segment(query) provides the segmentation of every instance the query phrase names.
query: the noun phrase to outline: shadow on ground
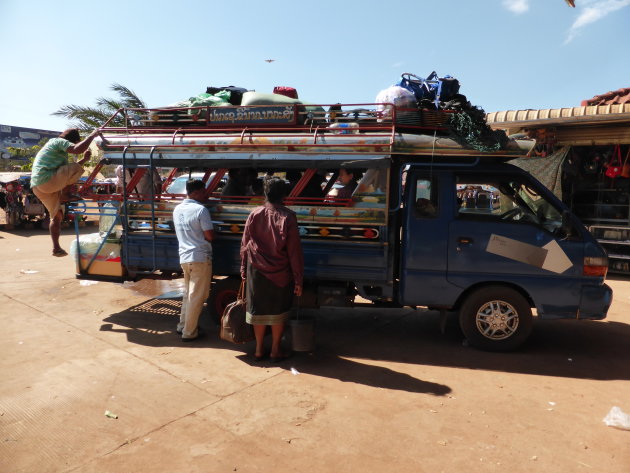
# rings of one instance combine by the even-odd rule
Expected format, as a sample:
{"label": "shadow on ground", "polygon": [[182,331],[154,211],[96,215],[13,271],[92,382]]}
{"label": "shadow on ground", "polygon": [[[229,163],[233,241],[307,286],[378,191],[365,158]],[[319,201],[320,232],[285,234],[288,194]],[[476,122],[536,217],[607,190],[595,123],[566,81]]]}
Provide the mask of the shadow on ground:
{"label": "shadow on ground", "polygon": [[[451,390],[446,386],[422,381],[405,374],[372,364],[381,361],[420,365],[453,367],[560,377],[606,380],[630,379],[630,351],[626,348],[630,337],[630,325],[615,322],[562,320],[556,321],[537,321],[531,338],[519,351],[510,353],[483,352],[467,346],[454,315],[450,316],[444,334],[439,330],[439,314],[434,311],[403,309],[384,310],[374,309],[323,309],[312,313],[316,315],[316,348],[313,353],[296,353],[291,360],[278,365],[285,368],[296,366],[300,372],[378,387],[443,395]],[[244,362],[255,364],[247,353],[253,352],[253,344],[234,345],[219,339],[217,327],[205,313],[200,324],[208,332],[205,337],[192,343],[183,343],[175,331],[181,301],[176,299],[149,299],[143,303],[105,318],[101,330],[124,333],[130,343],[148,346],[188,346],[193,349],[212,348],[233,349]],[[291,335],[287,332],[286,343],[290,347]]]}
{"label": "shadow on ground", "polygon": [[[253,342],[241,345],[233,345],[218,338],[218,328],[205,313],[199,325],[206,331],[206,336],[192,343],[182,342],[180,336],[175,331],[181,305],[181,300],[174,298],[158,298],[149,300],[123,311],[104,318],[101,331],[117,332],[126,335],[128,342],[148,346],[186,346],[194,349],[211,348],[231,349],[239,353],[236,357],[253,366],[267,367],[271,365],[270,361],[255,362],[251,354],[254,348]],[[298,363],[301,372],[382,388],[437,395],[445,395],[452,391],[449,387],[436,383],[420,380],[404,373],[400,373],[385,367],[371,365],[343,358],[330,351],[320,354],[296,354],[276,365],[286,369]],[[290,333],[287,333],[286,346],[291,347]]]}
{"label": "shadow on ground", "polygon": [[[35,237],[48,234],[48,225],[43,225],[41,223],[35,223],[23,224],[14,228],[7,228],[5,224],[0,224],[0,231],[13,234],[25,238]],[[79,234],[82,235],[98,232],[98,222],[94,221],[89,221],[81,224],[79,228]],[[76,235],[76,230],[73,222],[64,222],[61,232],[61,236],[72,235]]]}

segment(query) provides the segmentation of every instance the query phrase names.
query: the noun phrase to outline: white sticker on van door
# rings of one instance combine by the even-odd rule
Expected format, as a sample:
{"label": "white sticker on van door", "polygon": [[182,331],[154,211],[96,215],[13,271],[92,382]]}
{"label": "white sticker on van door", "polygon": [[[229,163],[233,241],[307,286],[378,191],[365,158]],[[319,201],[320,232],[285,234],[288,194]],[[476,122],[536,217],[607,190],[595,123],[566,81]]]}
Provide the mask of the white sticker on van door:
{"label": "white sticker on van door", "polygon": [[548,249],[547,256],[543,265],[542,268],[559,274],[564,272],[573,266],[572,262],[557,242],[556,240],[552,240],[542,248]]}
{"label": "white sticker on van door", "polygon": [[498,235],[492,234],[489,240],[486,250],[491,253],[560,274],[572,266],[571,260],[567,256],[555,240],[551,241],[543,247],[540,247]]}

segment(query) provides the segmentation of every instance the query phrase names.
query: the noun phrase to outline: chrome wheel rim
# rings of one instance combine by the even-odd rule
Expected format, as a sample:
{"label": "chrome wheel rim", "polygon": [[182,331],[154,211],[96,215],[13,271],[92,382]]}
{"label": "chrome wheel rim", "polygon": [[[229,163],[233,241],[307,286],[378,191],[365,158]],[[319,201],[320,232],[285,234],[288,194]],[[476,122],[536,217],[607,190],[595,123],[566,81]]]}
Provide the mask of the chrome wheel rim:
{"label": "chrome wheel rim", "polygon": [[494,300],[486,303],[479,308],[476,315],[476,325],[479,332],[485,337],[492,340],[501,340],[506,339],[514,335],[518,328],[519,322],[519,318],[518,313],[512,305],[504,301],[498,300]]}

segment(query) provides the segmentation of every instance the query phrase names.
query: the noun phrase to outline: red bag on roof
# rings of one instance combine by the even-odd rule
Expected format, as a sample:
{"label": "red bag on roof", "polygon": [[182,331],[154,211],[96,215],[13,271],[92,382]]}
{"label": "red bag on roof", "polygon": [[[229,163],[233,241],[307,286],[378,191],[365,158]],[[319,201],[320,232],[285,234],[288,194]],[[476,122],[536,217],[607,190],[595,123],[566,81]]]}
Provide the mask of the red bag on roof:
{"label": "red bag on roof", "polygon": [[296,89],[291,87],[280,86],[276,86],[273,90],[273,93],[283,95],[294,99],[298,99],[298,94]]}

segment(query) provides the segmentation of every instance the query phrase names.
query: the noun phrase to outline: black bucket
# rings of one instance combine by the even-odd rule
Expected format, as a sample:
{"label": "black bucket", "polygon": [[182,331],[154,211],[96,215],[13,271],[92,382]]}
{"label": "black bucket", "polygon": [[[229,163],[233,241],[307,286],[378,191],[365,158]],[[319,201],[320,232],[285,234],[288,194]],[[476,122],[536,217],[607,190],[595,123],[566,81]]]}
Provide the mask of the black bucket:
{"label": "black bucket", "polygon": [[291,328],[292,350],[298,352],[312,352],[315,347],[315,318],[311,316],[301,316],[298,318],[290,319],[289,324]]}

